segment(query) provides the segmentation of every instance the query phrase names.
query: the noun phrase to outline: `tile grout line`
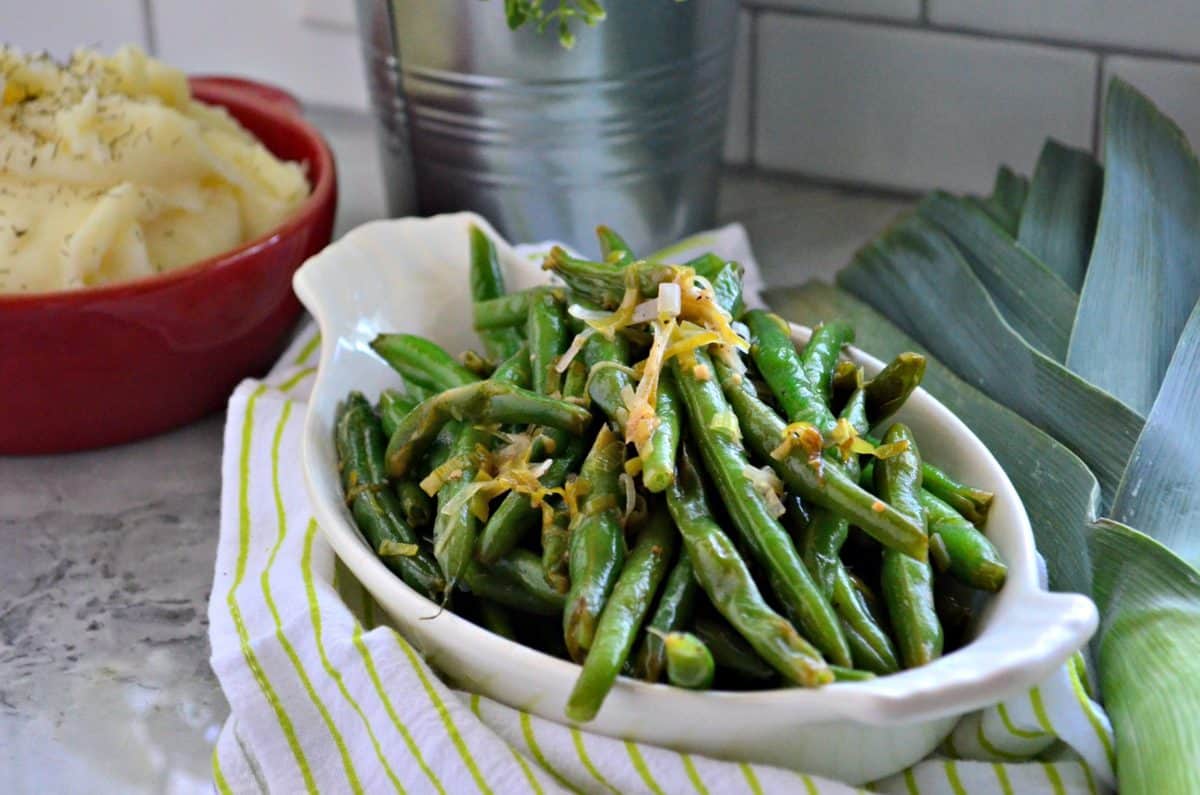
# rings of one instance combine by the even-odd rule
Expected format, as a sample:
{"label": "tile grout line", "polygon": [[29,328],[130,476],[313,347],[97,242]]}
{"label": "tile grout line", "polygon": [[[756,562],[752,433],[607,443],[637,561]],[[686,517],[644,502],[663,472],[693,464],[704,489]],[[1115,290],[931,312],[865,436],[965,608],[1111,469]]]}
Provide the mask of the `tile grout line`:
{"label": "tile grout line", "polygon": [[1113,56],[1127,56],[1155,60],[1200,64],[1200,54],[1190,54],[1168,49],[1158,49],[1087,42],[1049,36],[1041,36],[1001,31],[993,31],[961,25],[942,24],[920,18],[900,18],[869,14],[856,14],[776,5],[770,0],[753,0],[743,3],[743,8],[801,18],[844,22],[918,32],[940,33],[963,36],[989,42],[1034,45],[1086,53],[1100,57]]}

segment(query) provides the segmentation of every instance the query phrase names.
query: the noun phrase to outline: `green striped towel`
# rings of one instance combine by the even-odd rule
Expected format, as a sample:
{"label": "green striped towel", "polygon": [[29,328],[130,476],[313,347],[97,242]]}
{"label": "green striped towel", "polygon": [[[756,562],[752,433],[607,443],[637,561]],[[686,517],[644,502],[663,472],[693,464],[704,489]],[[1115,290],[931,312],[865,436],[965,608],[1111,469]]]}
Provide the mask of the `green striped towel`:
{"label": "green striped towel", "polygon": [[[299,467],[301,428],[320,341],[311,327],[301,334],[266,379],[241,383],[229,401],[224,441],[220,535],[209,613],[213,668],[232,709],[212,758],[214,784],[220,793],[296,792],[527,793],[847,793],[864,791],[796,771],[716,760],[581,732],[448,687],[400,635],[391,629],[364,589],[340,566],[313,519]],[[1113,736],[1108,719],[1096,702],[1083,656],[1077,655],[1060,672],[1032,692],[963,719],[936,756],[869,788],[884,793],[1073,793],[1106,793],[1113,788]],[[757,276],[743,230],[729,227],[692,242],[743,262]],[[671,253],[685,259],[688,246]]]}

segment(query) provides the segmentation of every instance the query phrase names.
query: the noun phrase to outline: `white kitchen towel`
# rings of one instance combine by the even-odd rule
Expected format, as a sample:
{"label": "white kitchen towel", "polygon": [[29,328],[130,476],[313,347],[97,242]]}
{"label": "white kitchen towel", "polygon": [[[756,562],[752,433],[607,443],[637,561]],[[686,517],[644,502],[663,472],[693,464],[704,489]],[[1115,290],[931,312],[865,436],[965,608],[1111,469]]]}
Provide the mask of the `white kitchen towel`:
{"label": "white kitchen towel", "polygon": [[[319,345],[315,328],[306,329],[265,379],[241,383],[229,401],[224,441],[220,535],[209,613],[213,668],[232,709],[213,754],[213,780],[219,793],[295,792],[532,793],[847,793],[864,791],[791,770],[711,759],[592,734],[519,712],[479,696],[450,689],[400,635],[387,626],[368,594],[340,566],[313,519],[299,466],[301,428]],[[1033,691],[962,720],[936,756],[870,787],[872,791],[909,794],[1106,793],[1114,786],[1113,734],[1108,719],[1097,703],[1082,655],[1077,655],[1061,671]],[[748,267],[748,293],[757,294],[758,273],[743,229],[736,225],[689,239],[670,251],[679,262],[698,250],[713,250]]]}

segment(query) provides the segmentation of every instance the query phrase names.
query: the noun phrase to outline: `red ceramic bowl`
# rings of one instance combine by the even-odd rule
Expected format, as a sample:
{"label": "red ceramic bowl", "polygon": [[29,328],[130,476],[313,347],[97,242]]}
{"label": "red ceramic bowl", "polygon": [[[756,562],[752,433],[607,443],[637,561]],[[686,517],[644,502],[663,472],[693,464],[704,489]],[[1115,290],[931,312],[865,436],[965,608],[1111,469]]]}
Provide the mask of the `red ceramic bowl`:
{"label": "red ceramic bowl", "polygon": [[306,163],[312,193],[291,219],[273,232],[218,257],[152,277],[100,287],[27,295],[0,295],[0,453],[17,454],[64,452],[125,442],[179,426],[221,407],[240,379],[265,371],[282,350],[301,308],[291,289],[292,273],[331,239],[336,200],[335,168],[331,152],[319,133],[301,117],[298,102],[280,90],[240,79],[197,76],[190,81],[197,99],[223,106],[279,158]]}

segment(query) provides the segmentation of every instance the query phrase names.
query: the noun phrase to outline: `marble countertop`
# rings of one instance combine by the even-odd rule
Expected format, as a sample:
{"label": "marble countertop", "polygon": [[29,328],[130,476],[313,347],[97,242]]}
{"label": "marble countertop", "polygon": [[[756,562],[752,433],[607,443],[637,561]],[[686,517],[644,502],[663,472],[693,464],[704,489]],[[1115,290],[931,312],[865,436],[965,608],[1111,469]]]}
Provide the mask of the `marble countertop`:
{"label": "marble countertop", "polygon": [[[72,455],[0,459],[0,778],[7,793],[211,793],[209,755],[228,708],[208,664],[207,608],[217,534],[222,416],[213,416],[185,428],[131,445]],[[847,261],[854,248],[883,226],[908,200],[818,186],[732,168],[722,178],[720,220],[746,224],[769,286],[783,286],[830,274]],[[337,157],[341,187],[337,233],[385,214],[377,152],[367,117],[317,109],[309,113],[329,137]]]}

